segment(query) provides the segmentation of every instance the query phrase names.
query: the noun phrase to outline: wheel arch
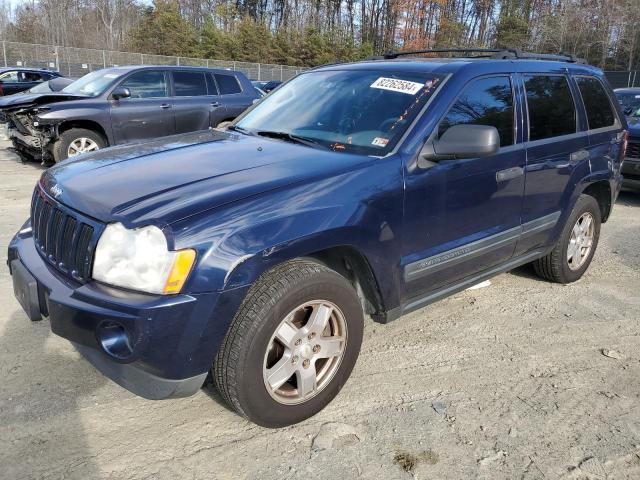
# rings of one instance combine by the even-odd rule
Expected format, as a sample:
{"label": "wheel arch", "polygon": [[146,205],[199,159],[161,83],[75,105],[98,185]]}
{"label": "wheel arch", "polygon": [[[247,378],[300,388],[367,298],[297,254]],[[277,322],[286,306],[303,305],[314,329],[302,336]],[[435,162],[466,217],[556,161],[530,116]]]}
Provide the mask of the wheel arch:
{"label": "wheel arch", "polygon": [[109,143],[109,138],[106,131],[101,124],[92,120],[79,119],[75,120],[71,120],[65,121],[58,125],[58,136],[65,132],[73,128],[81,128],[93,131],[101,135],[105,141],[108,147]]}
{"label": "wheel arch", "polygon": [[612,209],[612,192],[610,182],[607,180],[600,180],[587,184],[581,193],[587,195],[592,196],[597,202],[599,206],[601,215],[601,222],[604,223],[608,220]]}
{"label": "wheel arch", "polygon": [[302,257],[319,262],[335,271],[348,280],[354,287],[362,303],[363,311],[376,319],[385,312],[385,309],[377,279],[365,255],[355,248],[351,246],[344,245],[342,246],[336,246],[313,252]]}

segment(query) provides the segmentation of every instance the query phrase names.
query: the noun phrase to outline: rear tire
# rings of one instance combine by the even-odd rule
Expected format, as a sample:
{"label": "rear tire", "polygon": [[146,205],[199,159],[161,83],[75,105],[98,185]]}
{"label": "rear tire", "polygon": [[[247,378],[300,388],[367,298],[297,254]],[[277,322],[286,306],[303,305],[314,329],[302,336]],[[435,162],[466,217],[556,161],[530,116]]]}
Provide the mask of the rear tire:
{"label": "rear tire", "polygon": [[251,288],[233,321],[213,364],[213,376],[216,387],[228,404],[240,414],[262,426],[273,428],[297,423],[319,412],[336,396],[348,378],[359,354],[363,331],[363,313],[360,301],[353,287],[344,277],[324,266],[308,260],[292,260],[277,266],[262,275]]}
{"label": "rear tire", "polygon": [[100,134],[91,130],[80,128],[72,128],[63,132],[55,143],[52,151],[55,162],[59,162],[77,154],[85,153],[98,150],[107,146],[105,138]]}
{"label": "rear tire", "polygon": [[589,266],[598,244],[601,222],[601,212],[597,202],[592,196],[581,194],[564,227],[558,243],[550,253],[532,263],[534,269],[537,275],[548,280],[564,284],[570,283],[580,279]]}

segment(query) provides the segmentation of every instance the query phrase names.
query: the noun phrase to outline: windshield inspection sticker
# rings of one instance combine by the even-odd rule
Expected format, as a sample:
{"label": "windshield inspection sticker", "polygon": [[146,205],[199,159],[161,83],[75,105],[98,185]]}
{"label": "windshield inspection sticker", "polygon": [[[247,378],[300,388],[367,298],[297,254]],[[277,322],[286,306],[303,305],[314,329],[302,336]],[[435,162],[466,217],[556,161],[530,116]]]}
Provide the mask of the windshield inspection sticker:
{"label": "windshield inspection sticker", "polygon": [[414,95],[420,91],[420,89],[424,87],[425,84],[391,78],[381,77],[371,84],[370,88],[375,88],[392,91]]}
{"label": "windshield inspection sticker", "polygon": [[379,137],[375,137],[371,143],[375,146],[384,147],[388,144],[389,140],[385,138]]}

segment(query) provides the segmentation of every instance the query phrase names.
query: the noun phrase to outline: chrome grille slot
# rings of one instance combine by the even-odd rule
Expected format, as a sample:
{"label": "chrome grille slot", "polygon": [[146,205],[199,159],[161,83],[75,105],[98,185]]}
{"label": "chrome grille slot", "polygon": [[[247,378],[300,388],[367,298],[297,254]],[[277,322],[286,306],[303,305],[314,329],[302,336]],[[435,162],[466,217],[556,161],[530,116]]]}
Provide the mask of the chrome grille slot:
{"label": "chrome grille slot", "polygon": [[73,212],[67,209],[41,193],[40,188],[36,187],[32,201],[31,214],[32,229],[35,245],[40,255],[58,270],[80,282],[86,282],[90,277],[95,245],[94,236],[96,229]]}
{"label": "chrome grille slot", "polygon": [[628,144],[627,148],[626,157],[631,158],[635,158],[640,159],[640,142],[630,141]]}

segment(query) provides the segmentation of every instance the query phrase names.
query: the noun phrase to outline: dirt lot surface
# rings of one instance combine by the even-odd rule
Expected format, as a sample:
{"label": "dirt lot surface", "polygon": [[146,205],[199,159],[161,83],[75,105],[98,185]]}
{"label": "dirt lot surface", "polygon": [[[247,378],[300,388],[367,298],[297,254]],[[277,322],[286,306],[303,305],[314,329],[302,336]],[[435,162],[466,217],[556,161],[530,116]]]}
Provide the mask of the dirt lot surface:
{"label": "dirt lot surface", "polygon": [[[5,479],[183,479],[458,479],[462,478],[511,479],[640,479],[640,196],[622,194],[610,222],[604,226],[596,258],[583,280],[566,287],[537,280],[526,268],[494,278],[490,287],[463,292],[386,326],[367,321],[362,352],[350,381],[331,405],[315,417],[299,425],[279,430],[262,429],[228,411],[210,386],[188,399],[153,402],[138,398],[101,376],[64,340],[51,334],[48,321],[30,323],[13,296],[11,279],[3,260],[0,274],[0,478]],[[0,149],[0,246],[2,252],[28,215],[30,194],[43,168],[34,163],[23,164],[11,153]]]}

